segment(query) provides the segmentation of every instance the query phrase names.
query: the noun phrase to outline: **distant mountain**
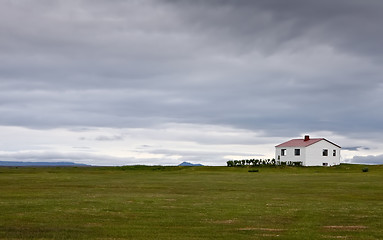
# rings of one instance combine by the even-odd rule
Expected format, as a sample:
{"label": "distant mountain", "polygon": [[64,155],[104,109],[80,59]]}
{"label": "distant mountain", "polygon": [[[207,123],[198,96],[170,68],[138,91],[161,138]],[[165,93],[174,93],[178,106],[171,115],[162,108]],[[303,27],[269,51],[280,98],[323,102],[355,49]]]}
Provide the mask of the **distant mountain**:
{"label": "distant mountain", "polygon": [[187,162],[183,162],[177,166],[204,166],[201,164],[194,164]]}
{"label": "distant mountain", "polygon": [[0,161],[0,166],[21,166],[19,167],[26,166],[90,166],[90,165],[74,163],[72,162],[24,162],[4,161]]}

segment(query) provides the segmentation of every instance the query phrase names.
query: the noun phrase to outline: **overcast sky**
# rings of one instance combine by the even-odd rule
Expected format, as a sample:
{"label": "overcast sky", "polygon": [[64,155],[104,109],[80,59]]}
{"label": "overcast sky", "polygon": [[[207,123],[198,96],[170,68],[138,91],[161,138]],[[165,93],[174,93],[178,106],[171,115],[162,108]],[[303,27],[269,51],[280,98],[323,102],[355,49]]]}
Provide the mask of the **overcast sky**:
{"label": "overcast sky", "polygon": [[274,158],[274,146],[282,142],[308,134],[312,137],[324,137],[343,147],[342,162],[383,164],[383,27],[383,0],[192,0],[17,0],[0,0],[0,161],[71,161],[96,165],[156,164],[173,165],[186,161],[211,165],[225,165],[227,160],[247,158]]}

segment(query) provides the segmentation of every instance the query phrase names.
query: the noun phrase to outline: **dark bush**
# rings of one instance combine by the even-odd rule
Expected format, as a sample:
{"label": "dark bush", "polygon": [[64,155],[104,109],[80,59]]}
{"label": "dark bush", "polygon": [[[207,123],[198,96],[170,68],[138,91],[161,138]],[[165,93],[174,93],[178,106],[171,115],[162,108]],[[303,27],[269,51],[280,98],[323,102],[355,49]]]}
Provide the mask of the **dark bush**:
{"label": "dark bush", "polygon": [[295,161],[297,162],[292,162],[293,166],[303,166],[303,162],[299,161]]}
{"label": "dark bush", "polygon": [[230,167],[234,167],[234,161],[230,160],[228,161],[227,162],[227,166]]}
{"label": "dark bush", "polygon": [[368,172],[369,171],[368,167],[364,167],[362,170],[362,172]]}
{"label": "dark bush", "polygon": [[259,170],[257,169],[252,169],[248,170],[248,172],[259,172]]}

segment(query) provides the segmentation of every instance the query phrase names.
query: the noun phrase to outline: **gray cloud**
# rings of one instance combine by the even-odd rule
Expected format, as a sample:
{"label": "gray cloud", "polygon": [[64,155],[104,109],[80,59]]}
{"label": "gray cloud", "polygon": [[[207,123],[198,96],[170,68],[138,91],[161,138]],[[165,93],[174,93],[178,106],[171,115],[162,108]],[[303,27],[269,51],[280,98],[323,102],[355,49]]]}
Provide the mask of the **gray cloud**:
{"label": "gray cloud", "polygon": [[[364,1],[344,0],[339,1],[267,0],[240,0],[184,1],[180,0],[106,1],[32,1],[5,1],[0,10],[0,101],[0,125],[34,128],[61,128],[75,129],[97,127],[126,128],[157,128],[170,123],[217,125],[262,132],[264,136],[295,136],[303,132],[326,131],[349,137],[382,139],[378,133],[382,131],[383,111],[379,111],[383,103],[382,64],[383,52],[380,46],[383,41],[381,28],[383,3],[371,0]],[[212,142],[214,137],[200,135],[192,138],[203,143]],[[251,138],[243,136],[242,144],[253,144]]]}
{"label": "gray cloud", "polygon": [[99,136],[94,139],[97,141],[121,141],[125,138],[124,137],[120,135],[117,135],[113,136]]}
{"label": "gray cloud", "polygon": [[354,151],[365,150],[370,150],[370,149],[369,147],[359,146],[353,146],[351,147],[342,147],[342,150]]}
{"label": "gray cloud", "polygon": [[[188,8],[185,15],[188,20],[193,20],[200,29],[210,29],[213,34],[222,33],[227,37],[222,40],[229,39],[232,45],[252,46],[276,52],[286,47],[296,51],[297,43],[307,43],[298,47],[308,47],[314,44],[328,44],[344,50],[370,55],[381,51],[379,47],[383,37],[382,33],[377,31],[381,17],[380,11],[383,7],[382,2],[370,0],[364,2],[343,0],[335,2],[327,0],[323,1],[310,0],[306,1],[299,0],[281,1],[276,0],[266,1],[261,0],[255,1],[242,0],[238,1],[230,1],[215,0],[207,2],[203,1],[170,1],[180,4],[183,9]],[[242,44],[236,44],[232,39],[240,40]]]}
{"label": "gray cloud", "polygon": [[358,164],[367,164],[376,165],[383,164],[383,155],[371,155],[367,156],[354,156],[354,157],[350,159],[347,159],[343,162],[347,163]]}

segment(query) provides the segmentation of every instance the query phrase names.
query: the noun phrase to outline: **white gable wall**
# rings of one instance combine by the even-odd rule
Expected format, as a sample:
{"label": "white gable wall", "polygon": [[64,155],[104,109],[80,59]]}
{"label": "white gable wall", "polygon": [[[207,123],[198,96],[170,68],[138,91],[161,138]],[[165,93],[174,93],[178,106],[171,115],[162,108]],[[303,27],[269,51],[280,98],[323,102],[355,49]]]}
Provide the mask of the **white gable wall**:
{"label": "white gable wall", "polygon": [[[321,140],[321,141],[315,143],[307,147],[306,148],[306,161],[305,165],[308,166],[323,166],[324,162],[328,164],[328,166],[339,165],[340,163],[340,148],[329,142],[325,140]],[[324,148],[328,150],[328,156],[323,156],[323,152]],[[333,156],[333,150],[337,151],[336,152],[336,156]]]}

